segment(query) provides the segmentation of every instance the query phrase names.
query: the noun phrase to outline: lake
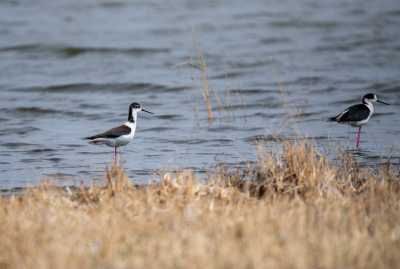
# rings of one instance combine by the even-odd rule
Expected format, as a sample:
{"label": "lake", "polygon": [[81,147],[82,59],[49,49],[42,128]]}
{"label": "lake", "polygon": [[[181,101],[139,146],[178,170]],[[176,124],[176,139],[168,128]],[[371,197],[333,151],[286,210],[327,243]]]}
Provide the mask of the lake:
{"label": "lake", "polygon": [[[7,189],[34,185],[47,177],[61,185],[75,185],[103,179],[104,171],[112,159],[112,149],[87,144],[82,138],[105,130],[126,121],[129,103],[138,102],[156,115],[139,114],[135,140],[121,150],[123,162],[129,176],[138,183],[157,180],[159,172],[188,168],[202,174],[220,162],[230,166],[240,166],[256,159],[259,148],[278,150],[280,141],[304,136],[313,140],[322,151],[335,160],[337,147],[349,151],[363,164],[374,166],[389,159],[394,164],[400,164],[399,138],[400,132],[400,2],[396,0],[371,1],[367,0],[340,1],[298,0],[245,1],[233,0],[116,1],[96,0],[7,0],[0,3],[0,189]],[[375,105],[376,114],[363,130],[360,150],[353,150],[356,129],[326,121],[352,103],[360,102],[363,94],[373,92],[392,106]],[[209,84],[214,119],[209,122],[203,96],[204,74]],[[201,58],[207,66],[202,71]]]}

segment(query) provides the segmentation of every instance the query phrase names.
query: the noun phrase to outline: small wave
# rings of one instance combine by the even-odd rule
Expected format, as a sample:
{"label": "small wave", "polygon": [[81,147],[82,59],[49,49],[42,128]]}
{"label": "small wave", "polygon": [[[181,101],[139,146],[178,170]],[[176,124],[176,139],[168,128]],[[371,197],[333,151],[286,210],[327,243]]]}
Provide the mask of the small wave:
{"label": "small wave", "polygon": [[98,116],[91,114],[86,114],[82,112],[76,111],[59,110],[47,108],[35,107],[18,107],[14,109],[3,109],[3,111],[14,114],[19,115],[34,117],[60,115],[77,118],[86,118],[91,119]]}
{"label": "small wave", "polygon": [[210,142],[210,146],[214,147],[218,147],[230,145],[233,143],[233,140],[229,139],[214,139],[209,141]]}
{"label": "small wave", "polygon": [[174,139],[176,140],[168,139],[157,139],[161,142],[176,144],[180,145],[181,144],[185,144],[192,145],[208,143],[209,141],[210,140],[202,139]]}
{"label": "small wave", "polygon": [[340,100],[332,102],[330,103],[333,105],[351,105],[357,103],[359,103],[361,100],[361,96],[360,98],[354,99]]}
{"label": "small wave", "polygon": [[[277,61],[273,59],[249,59],[245,61],[241,60],[237,60],[228,62],[229,66],[232,68],[238,69],[251,68],[265,66],[277,64]],[[244,72],[243,71],[240,75],[244,74]],[[230,76],[226,76],[224,77],[228,77]]]}
{"label": "small wave", "polygon": [[271,37],[269,38],[264,38],[260,40],[260,43],[266,45],[270,45],[286,43],[290,43],[293,41],[290,38],[286,37]]}
{"label": "small wave", "polygon": [[184,31],[183,30],[178,28],[174,28],[168,27],[170,28],[161,28],[150,30],[150,33],[154,35],[161,36],[168,36],[180,34]]}
{"label": "small wave", "polygon": [[85,146],[81,144],[60,144],[60,146],[70,148],[79,148]]}
{"label": "small wave", "polygon": [[299,85],[305,85],[307,86],[311,84],[325,83],[330,80],[326,77],[320,76],[303,76],[305,77],[301,77],[295,80],[292,84]]}
{"label": "small wave", "polygon": [[253,135],[255,136],[251,136],[244,139],[245,141],[251,144],[263,143],[270,142],[281,142],[287,140],[287,138],[282,136],[272,135]]}
{"label": "small wave", "polygon": [[388,87],[381,90],[381,92],[386,93],[396,93],[396,94],[400,92],[400,85],[396,86],[388,86]]}
{"label": "small wave", "polygon": [[372,83],[366,88],[372,92],[381,93],[398,93],[400,89],[400,82],[398,81],[392,81],[388,82],[384,82]]}
{"label": "small wave", "polygon": [[379,117],[383,116],[396,115],[396,113],[394,112],[375,112],[374,115],[374,117]]}
{"label": "small wave", "polygon": [[175,130],[178,128],[170,127],[155,127],[153,128],[149,128],[140,130],[140,132],[161,132]]}
{"label": "small wave", "polygon": [[233,72],[226,72],[222,74],[215,75],[210,77],[210,79],[221,79],[234,78],[239,77],[245,74],[245,72],[242,72],[237,71]]}
{"label": "small wave", "polygon": [[330,52],[334,51],[341,52],[346,52],[354,50],[358,50],[364,47],[367,47],[373,45],[377,45],[382,46],[387,43],[391,41],[391,39],[387,38],[373,38],[365,39],[367,38],[362,39],[362,38],[354,40],[344,41],[342,40],[345,39],[350,39],[346,37],[343,38],[339,40],[326,40],[326,44],[319,45],[312,49],[316,52]]}
{"label": "small wave", "polygon": [[[361,157],[364,159],[378,159],[382,157],[378,155],[376,155],[376,153],[370,150],[362,149],[357,148],[357,149],[352,148],[350,149],[344,150],[348,153],[354,156],[355,157]],[[362,162],[364,162],[364,166],[367,164],[365,163],[369,160],[366,160]]]}
{"label": "small wave", "polygon": [[17,113],[21,113],[38,114],[52,114],[59,113],[61,112],[56,110],[43,108],[35,107],[19,107],[14,110]]}
{"label": "small wave", "polygon": [[384,12],[382,16],[385,17],[387,16],[400,17],[400,9],[394,9],[396,10],[392,10]]}
{"label": "small wave", "polygon": [[128,2],[129,1],[98,1],[100,2],[99,5],[105,8],[120,8],[125,6]]}
{"label": "small wave", "polygon": [[0,52],[16,52],[39,53],[50,53],[58,55],[65,57],[74,57],[79,56],[83,54],[124,54],[134,56],[138,56],[147,54],[162,53],[166,53],[171,50],[167,48],[146,48],[138,47],[128,48],[106,47],[92,47],[74,46],[70,46],[46,44],[20,44],[22,45],[17,45],[5,47],[0,47]]}
{"label": "small wave", "polygon": [[252,114],[246,117],[260,117],[270,119],[279,118],[283,118],[287,116],[287,113],[279,113],[263,112],[257,112],[253,114]]}
{"label": "small wave", "polygon": [[221,125],[217,126],[211,126],[206,129],[210,132],[220,132],[233,131],[237,131],[242,129],[242,126],[232,125]]}
{"label": "small wave", "polygon": [[256,95],[268,93],[276,93],[276,90],[261,89],[255,88],[244,88],[242,89],[230,89],[228,92],[231,94],[249,95]]}
{"label": "small wave", "polygon": [[309,93],[312,94],[324,94],[331,93],[337,90],[337,88],[336,87],[328,86],[327,87],[317,88],[318,89],[309,90]]}
{"label": "small wave", "polygon": [[104,104],[96,104],[82,103],[84,104],[79,104],[79,108],[86,109],[99,109],[104,108]]}
{"label": "small wave", "polygon": [[320,114],[327,111],[317,111],[315,112],[300,112],[290,116],[294,117],[292,118],[298,119],[302,119],[314,116],[318,115],[316,116],[322,115]]}
{"label": "small wave", "polygon": [[51,157],[53,158],[47,158],[43,160],[45,160],[57,163],[61,162],[63,159],[64,158],[55,157]]}
{"label": "small wave", "polygon": [[301,137],[297,136],[292,137],[288,137],[280,135],[256,135],[243,139],[247,142],[251,144],[265,143],[268,142],[277,142],[292,141],[313,140],[326,140],[331,139],[330,137],[326,136],[305,136]]}
{"label": "small wave", "polygon": [[20,160],[22,161],[20,162],[25,163],[38,163],[42,161],[37,158],[24,158]]}
{"label": "small wave", "polygon": [[[45,175],[52,178],[53,179],[70,179],[71,177],[75,177],[75,175],[74,174],[66,173],[56,172],[58,173],[48,173],[43,175]],[[69,187],[71,188],[71,187],[73,188],[74,186]]]}
{"label": "small wave", "polygon": [[12,142],[8,143],[2,143],[1,146],[12,149],[16,149],[26,147],[37,146],[36,144],[32,144],[20,142]]}
{"label": "small wave", "polygon": [[287,20],[284,20],[274,21],[269,24],[273,27],[280,28],[312,28],[329,29],[333,29],[337,27],[338,25],[339,24],[335,21],[319,21],[315,20],[315,21],[299,19],[291,19]]}
{"label": "small wave", "polygon": [[182,116],[181,115],[173,114],[167,114],[163,115],[157,115],[158,120],[159,119],[166,120],[177,120],[182,119]]}
{"label": "small wave", "polygon": [[0,192],[1,196],[9,196],[22,195],[23,193],[26,189],[25,187],[14,187],[12,188],[0,189]]}
{"label": "small wave", "polygon": [[16,134],[20,135],[24,135],[33,132],[41,130],[38,128],[32,127],[26,126],[28,127],[24,127],[10,128],[0,130],[0,136]]}
{"label": "small wave", "polygon": [[224,111],[231,111],[242,110],[257,109],[276,108],[282,106],[282,104],[278,102],[276,102],[270,98],[267,99],[261,100],[260,99],[260,103],[252,104],[244,104],[230,105],[226,105],[219,107],[219,110]]}
{"label": "small wave", "polygon": [[259,11],[255,12],[252,12],[235,14],[233,17],[238,20],[243,19],[250,19],[254,20],[256,18],[279,18],[286,17],[289,15],[285,12],[267,11]]}
{"label": "small wave", "polygon": [[36,148],[38,149],[29,150],[28,153],[33,154],[37,154],[44,153],[53,152],[57,151],[55,149],[47,148]]}
{"label": "small wave", "polygon": [[160,92],[180,92],[189,89],[189,87],[181,86],[173,86],[171,87],[164,85],[149,83],[107,83],[103,84],[89,83],[72,83],[70,84],[55,85],[41,86],[36,86],[20,88],[9,89],[9,91],[37,92],[50,93],[68,93],[72,92],[77,93],[109,92],[145,92],[149,91],[153,92],[157,91]]}

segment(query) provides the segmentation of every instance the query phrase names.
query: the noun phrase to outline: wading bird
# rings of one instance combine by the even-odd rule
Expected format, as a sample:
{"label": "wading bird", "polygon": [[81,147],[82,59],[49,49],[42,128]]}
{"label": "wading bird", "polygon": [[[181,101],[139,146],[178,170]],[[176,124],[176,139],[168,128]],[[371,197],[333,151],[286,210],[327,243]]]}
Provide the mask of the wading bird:
{"label": "wading bird", "polygon": [[110,147],[114,147],[114,161],[117,162],[117,149],[118,147],[127,145],[133,138],[135,133],[137,120],[137,114],[140,110],[148,113],[153,114],[153,113],[144,109],[139,103],[133,103],[129,106],[128,121],[120,126],[111,129],[99,134],[92,136],[84,138],[90,141],[88,143],[99,145],[106,145]]}
{"label": "wading bird", "polygon": [[378,99],[377,95],[372,93],[367,93],[369,94],[364,95],[362,99],[362,103],[351,106],[346,109],[334,117],[330,118],[331,121],[335,121],[339,123],[343,123],[348,124],[354,127],[358,127],[356,139],[356,147],[358,148],[360,143],[361,129],[362,125],[366,124],[374,113],[374,107],[373,102],[383,103],[381,104],[389,105],[389,104]]}

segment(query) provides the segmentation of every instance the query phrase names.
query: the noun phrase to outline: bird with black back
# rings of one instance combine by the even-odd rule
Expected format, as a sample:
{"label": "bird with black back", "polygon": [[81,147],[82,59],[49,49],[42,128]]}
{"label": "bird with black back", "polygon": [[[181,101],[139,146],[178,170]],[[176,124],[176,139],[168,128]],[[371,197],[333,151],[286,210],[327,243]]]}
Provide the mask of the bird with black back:
{"label": "bird with black back", "polygon": [[114,148],[114,161],[117,162],[117,151],[118,147],[125,146],[133,140],[135,133],[137,121],[137,116],[138,112],[142,111],[150,114],[154,114],[149,111],[144,109],[139,103],[135,103],[130,104],[128,114],[128,121],[117,127],[108,130],[102,133],[87,137],[85,139],[89,140],[89,143],[97,145],[106,145]]}
{"label": "bird with black back", "polygon": [[377,95],[373,93],[369,93],[364,95],[362,99],[362,103],[351,106],[346,109],[342,112],[338,114],[334,117],[330,118],[331,121],[335,121],[339,123],[349,124],[354,127],[358,127],[356,138],[356,147],[358,148],[360,144],[361,130],[362,126],[368,123],[371,117],[374,113],[374,107],[373,103],[376,102],[384,104],[389,106],[389,104],[378,99]]}

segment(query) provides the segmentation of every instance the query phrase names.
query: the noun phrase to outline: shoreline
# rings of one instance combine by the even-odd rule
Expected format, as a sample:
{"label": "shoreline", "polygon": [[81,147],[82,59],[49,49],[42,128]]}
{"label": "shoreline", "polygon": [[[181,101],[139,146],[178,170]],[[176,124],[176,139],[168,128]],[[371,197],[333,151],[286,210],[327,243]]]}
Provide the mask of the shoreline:
{"label": "shoreline", "polygon": [[120,167],[114,166],[106,171],[105,182],[103,186],[77,187],[73,189],[53,186],[48,182],[26,190],[20,195],[0,196],[0,264],[2,268],[218,268],[362,268],[397,268],[400,264],[400,176],[398,167],[388,165],[377,170],[359,167],[349,154],[342,156],[340,164],[333,164],[317,152],[312,144],[305,142],[284,143],[282,154],[267,153],[259,157],[258,162],[243,169],[231,169],[221,168],[209,173],[207,181],[200,180],[191,170],[164,174],[161,181],[143,185],[134,185]]}

